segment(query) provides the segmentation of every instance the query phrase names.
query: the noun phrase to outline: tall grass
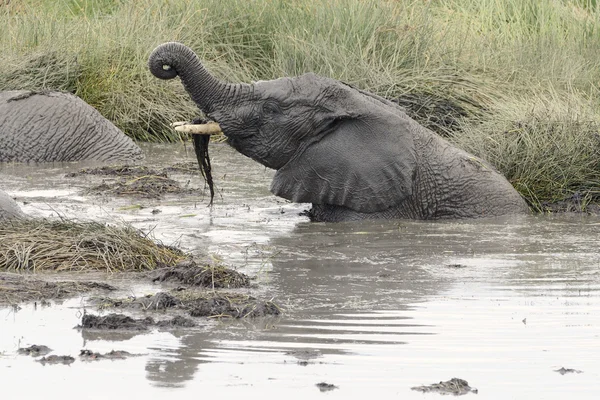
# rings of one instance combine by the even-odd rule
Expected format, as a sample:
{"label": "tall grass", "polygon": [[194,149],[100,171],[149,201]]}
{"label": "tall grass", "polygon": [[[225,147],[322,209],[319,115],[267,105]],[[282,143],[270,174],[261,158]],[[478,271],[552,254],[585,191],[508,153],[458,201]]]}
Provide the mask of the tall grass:
{"label": "tall grass", "polygon": [[398,99],[413,117],[468,150],[493,162],[534,206],[578,194],[594,201],[600,201],[600,145],[598,141],[600,62],[600,8],[595,0],[428,0],[424,1],[392,0],[12,0],[0,4],[0,90],[16,88],[49,88],[73,91],[134,138],[141,140],[178,140],[167,126],[170,121],[193,118],[198,112],[178,82],[160,82],[147,72],[146,63],[150,51],[159,43],[177,39],[193,48],[217,76],[229,81],[249,81],[312,72],[342,80],[387,97]]}

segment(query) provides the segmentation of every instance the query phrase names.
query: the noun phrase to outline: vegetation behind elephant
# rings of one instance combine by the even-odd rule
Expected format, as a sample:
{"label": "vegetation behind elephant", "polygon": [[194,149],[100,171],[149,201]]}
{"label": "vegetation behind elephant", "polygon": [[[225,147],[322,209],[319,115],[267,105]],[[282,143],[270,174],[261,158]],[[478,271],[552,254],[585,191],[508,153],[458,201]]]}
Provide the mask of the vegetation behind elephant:
{"label": "vegetation behind elephant", "polygon": [[0,222],[4,220],[11,219],[17,217],[21,217],[24,215],[14,200],[6,193],[0,190]]}
{"label": "vegetation behind elephant", "polygon": [[309,215],[313,221],[336,221],[377,218],[435,219],[487,217],[529,212],[526,203],[505,178],[486,162],[457,148],[408,117],[403,108],[388,100],[335,80],[311,74],[247,84],[234,84],[222,82],[209,73],[192,50],[182,44],[171,42],[158,46],[149,57],[149,68],[154,75],[165,80],[179,76],[186,90],[205,115],[219,124],[230,145],[243,154],[277,171],[270,187],[274,194],[295,202],[313,203]]}
{"label": "vegetation behind elephant", "polygon": [[39,162],[93,160],[98,161],[135,161],[143,158],[141,149],[126,135],[91,106],[72,94],[61,92],[0,91],[0,162]]}

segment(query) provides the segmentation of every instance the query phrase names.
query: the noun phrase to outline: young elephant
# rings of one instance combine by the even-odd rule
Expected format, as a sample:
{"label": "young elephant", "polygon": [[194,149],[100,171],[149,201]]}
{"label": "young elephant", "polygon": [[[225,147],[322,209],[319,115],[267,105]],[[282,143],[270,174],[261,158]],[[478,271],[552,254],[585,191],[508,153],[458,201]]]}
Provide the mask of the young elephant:
{"label": "young elephant", "polygon": [[313,221],[336,221],[379,218],[436,219],[489,217],[528,212],[526,204],[508,181],[486,162],[457,148],[409,118],[402,108],[383,98],[357,89],[336,80],[311,74],[249,84],[229,84],[216,79],[203,66],[194,52],[183,44],[171,42],[158,46],[149,57],[149,70],[160,79],[171,79],[179,75],[185,88],[200,109],[211,119],[219,124],[230,145],[243,154],[277,171],[270,189],[276,195],[295,202],[313,203],[309,215]]}

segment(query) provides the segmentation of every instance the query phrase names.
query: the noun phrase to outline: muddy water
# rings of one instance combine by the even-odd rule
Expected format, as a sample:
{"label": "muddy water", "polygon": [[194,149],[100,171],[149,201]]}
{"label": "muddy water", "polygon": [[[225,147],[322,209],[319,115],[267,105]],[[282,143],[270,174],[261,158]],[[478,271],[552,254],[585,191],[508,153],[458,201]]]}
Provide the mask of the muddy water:
{"label": "muddy water", "polygon": [[[0,381],[2,393],[25,398],[125,398],[180,398],[245,396],[267,398],[368,398],[435,398],[438,394],[423,395],[410,388],[459,377],[478,390],[477,398],[596,399],[600,393],[600,218],[575,216],[529,217],[507,220],[432,223],[403,221],[331,224],[311,224],[298,214],[306,207],[285,202],[268,194],[271,172],[221,146],[212,146],[213,167],[219,194],[212,209],[207,208],[208,199],[202,195],[169,197],[160,201],[81,195],[81,190],[102,177],[65,178],[64,173],[82,168],[81,164],[44,166],[0,166],[0,178],[6,191],[15,196],[28,214],[39,216],[60,216],[117,222],[127,221],[169,244],[176,244],[192,252],[209,252],[257,278],[261,295],[272,296],[286,311],[280,319],[208,322],[197,329],[137,334],[96,334],[73,329],[80,321],[86,300],[85,296],[44,307],[24,304],[20,310],[0,309]],[[32,358],[15,354],[18,347],[42,343],[54,349],[53,354],[77,356],[84,347],[96,351],[124,350],[141,355],[118,361],[75,362],[70,365],[41,365]],[[181,146],[147,146],[148,162],[162,166],[192,157]],[[139,294],[156,290],[151,286],[127,282],[126,291]],[[199,178],[181,175],[179,181],[202,187]],[[337,388],[322,394],[316,383],[334,384]],[[562,367],[582,371],[563,374],[554,371]]]}

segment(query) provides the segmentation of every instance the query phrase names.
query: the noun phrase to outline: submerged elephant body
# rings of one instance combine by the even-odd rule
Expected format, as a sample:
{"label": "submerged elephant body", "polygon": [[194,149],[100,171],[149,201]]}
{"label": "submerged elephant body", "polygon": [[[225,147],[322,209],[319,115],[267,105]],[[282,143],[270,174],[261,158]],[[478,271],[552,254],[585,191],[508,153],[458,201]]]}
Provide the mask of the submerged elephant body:
{"label": "submerged elephant body", "polygon": [[133,141],[92,107],[77,97],[68,93],[53,92],[6,91],[0,93],[0,162],[39,162],[88,160],[103,161],[135,161],[142,158],[142,151]]}
{"label": "submerged elephant body", "polygon": [[0,190],[0,222],[6,220],[24,216],[19,207],[13,199],[6,193]]}
{"label": "submerged elephant body", "polygon": [[231,145],[241,153],[276,171],[270,190],[276,195],[295,202],[313,203],[309,215],[313,221],[337,221],[379,218],[437,219],[490,217],[528,212],[525,202],[505,178],[486,162],[457,148],[410,118],[401,107],[383,98],[335,80],[311,74],[249,84],[229,84],[216,79],[204,68],[196,55],[187,47],[178,43],[167,43],[155,48],[149,60],[150,71],[157,77],[167,80],[179,76],[185,88],[201,110],[211,119],[217,122]]}

